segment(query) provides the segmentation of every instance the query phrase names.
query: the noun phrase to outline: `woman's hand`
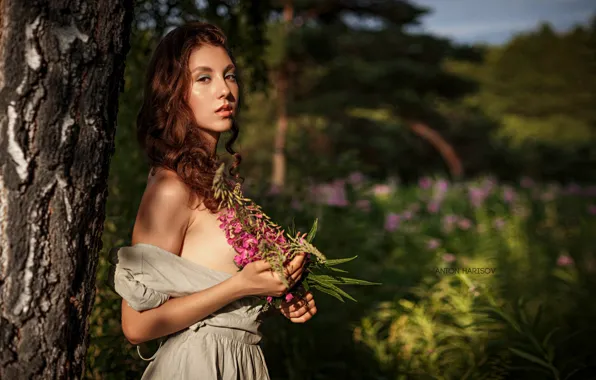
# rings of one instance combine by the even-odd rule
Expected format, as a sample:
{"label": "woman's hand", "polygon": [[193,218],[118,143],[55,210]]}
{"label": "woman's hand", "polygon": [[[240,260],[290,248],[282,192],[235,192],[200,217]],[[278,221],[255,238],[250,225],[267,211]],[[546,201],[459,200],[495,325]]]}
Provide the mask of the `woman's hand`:
{"label": "woman's hand", "polygon": [[309,320],[316,314],[317,310],[315,303],[314,298],[311,292],[309,290],[302,299],[298,297],[294,297],[291,301],[287,302],[283,300],[281,304],[280,311],[284,316],[294,323],[303,323]]}
{"label": "woman's hand", "polygon": [[293,259],[284,267],[284,272],[285,276],[288,281],[290,288],[291,289],[302,276],[304,268],[306,261],[306,253],[301,253],[295,255]]}
{"label": "woman's hand", "polygon": [[[279,297],[285,294],[288,290],[278,273],[272,270],[271,265],[264,260],[259,260],[248,264],[237,274],[242,282],[243,291],[246,295],[267,296]],[[303,253],[295,256],[284,268],[284,274],[289,283],[290,288],[301,278],[304,269],[305,255]]]}

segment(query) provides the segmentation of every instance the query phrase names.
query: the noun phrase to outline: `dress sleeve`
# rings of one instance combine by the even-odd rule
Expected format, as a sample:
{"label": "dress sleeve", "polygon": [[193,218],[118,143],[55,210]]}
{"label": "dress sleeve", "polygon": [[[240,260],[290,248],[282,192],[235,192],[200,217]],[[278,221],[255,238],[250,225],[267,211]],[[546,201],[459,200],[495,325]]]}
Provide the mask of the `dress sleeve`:
{"label": "dress sleeve", "polygon": [[109,254],[110,270],[108,277],[108,285],[128,303],[128,305],[137,311],[142,311],[158,307],[167,301],[170,297],[170,295],[158,291],[148,286],[143,280],[146,275],[143,270],[143,266],[142,251],[137,251],[129,249],[123,250],[119,247],[111,249]]}

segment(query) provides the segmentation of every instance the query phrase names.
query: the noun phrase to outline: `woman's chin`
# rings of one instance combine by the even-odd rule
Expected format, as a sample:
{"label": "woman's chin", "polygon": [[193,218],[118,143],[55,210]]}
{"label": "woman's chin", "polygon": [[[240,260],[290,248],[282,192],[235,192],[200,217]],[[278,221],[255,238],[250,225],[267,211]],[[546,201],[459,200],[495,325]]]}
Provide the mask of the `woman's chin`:
{"label": "woman's chin", "polygon": [[231,128],[233,123],[231,117],[230,119],[226,119],[202,128],[203,129],[207,131],[220,133],[223,132],[229,131]]}

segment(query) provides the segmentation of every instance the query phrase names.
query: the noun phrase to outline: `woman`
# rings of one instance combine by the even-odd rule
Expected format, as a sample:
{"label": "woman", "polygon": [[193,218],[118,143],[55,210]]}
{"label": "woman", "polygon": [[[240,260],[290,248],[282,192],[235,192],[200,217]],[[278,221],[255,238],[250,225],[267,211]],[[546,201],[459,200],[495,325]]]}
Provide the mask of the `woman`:
{"label": "woman", "polygon": [[[151,165],[147,185],[140,204],[132,235],[132,246],[115,249],[112,254],[115,266],[114,288],[122,297],[122,328],[127,339],[134,345],[161,337],[168,337],[144,372],[143,379],[268,379],[269,375],[260,347],[258,308],[249,310],[259,296],[281,296],[288,290],[267,262],[261,260],[247,265],[239,273],[233,259],[235,252],[228,243],[217,219],[217,203],[211,191],[211,186],[218,163],[216,149],[221,132],[232,130],[232,136],[226,143],[226,150],[235,157],[230,173],[236,178],[240,157],[231,147],[239,132],[235,118],[238,111],[240,90],[234,60],[226,45],[226,38],[219,28],[209,24],[196,22],[179,27],[167,34],[157,47],[148,68],[144,102],[137,118],[138,137]],[[283,304],[280,312],[294,323],[306,323],[316,312],[313,296],[308,292],[305,302],[298,300]],[[286,277],[291,282],[299,279],[304,269],[304,255],[297,255],[285,268]]]}

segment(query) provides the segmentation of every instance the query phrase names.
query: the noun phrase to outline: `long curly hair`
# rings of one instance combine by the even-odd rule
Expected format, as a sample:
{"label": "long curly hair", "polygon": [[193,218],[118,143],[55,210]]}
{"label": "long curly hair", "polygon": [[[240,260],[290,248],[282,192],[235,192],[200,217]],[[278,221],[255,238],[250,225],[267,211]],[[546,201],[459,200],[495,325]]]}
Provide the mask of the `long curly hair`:
{"label": "long curly hair", "polygon": [[[156,48],[147,69],[143,102],[137,117],[137,138],[149,161],[152,176],[157,168],[167,168],[176,172],[181,179],[191,190],[190,206],[198,199],[197,207],[202,203],[214,214],[220,203],[213,197],[212,184],[219,163],[219,157],[211,155],[200,135],[200,131],[191,108],[188,104],[188,95],[192,79],[188,65],[189,57],[194,49],[207,45],[224,48],[235,65],[236,63],[231,51],[227,45],[226,37],[220,28],[211,24],[200,22],[191,22],[170,31],[160,42]],[[237,172],[242,157],[231,148],[239,133],[239,128],[235,119],[232,124],[231,135],[225,144],[226,151],[233,156],[234,161],[229,170],[231,182],[242,181]],[[238,80],[239,90],[242,95],[240,80]],[[240,95],[236,107],[240,108]]]}

